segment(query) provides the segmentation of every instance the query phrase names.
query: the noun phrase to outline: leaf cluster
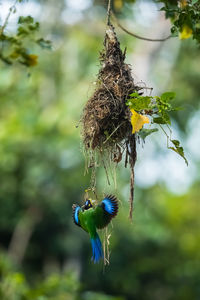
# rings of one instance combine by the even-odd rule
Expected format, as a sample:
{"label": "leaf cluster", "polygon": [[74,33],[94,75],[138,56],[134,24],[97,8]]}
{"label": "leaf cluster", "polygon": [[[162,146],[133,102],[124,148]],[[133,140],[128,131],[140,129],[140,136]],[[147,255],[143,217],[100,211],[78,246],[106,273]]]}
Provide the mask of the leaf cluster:
{"label": "leaf cluster", "polygon": [[162,0],[158,2],[160,2],[164,3],[164,7],[160,9],[165,12],[165,14],[166,18],[170,18],[170,19],[172,23],[171,31],[172,35],[176,36],[180,33],[181,33],[184,27],[184,26],[188,26],[192,31],[192,37],[196,40],[199,45],[200,43],[200,1],[198,0],[176,1]]}
{"label": "leaf cluster", "polygon": [[11,65],[16,61],[28,67],[37,65],[37,55],[31,53],[29,49],[31,47],[32,49],[35,45],[39,45],[42,48],[51,49],[51,41],[47,40],[43,38],[38,38],[38,34],[40,26],[39,22],[36,22],[33,17],[29,16],[24,17],[20,16],[18,20],[17,28],[16,33],[11,35],[6,33],[2,29],[0,36],[0,59],[5,63]]}
{"label": "leaf cluster", "polygon": [[167,124],[171,125],[171,122],[169,112],[173,111],[178,109],[171,104],[171,99],[172,101],[175,97],[175,93],[173,92],[167,92],[163,93],[160,97],[156,96],[143,96],[139,95],[137,92],[135,93],[130,94],[130,98],[127,102],[127,104],[130,108],[135,110],[138,112],[144,111],[146,114],[153,115],[153,123],[160,124]]}
{"label": "leaf cluster", "polygon": [[[180,141],[171,139],[171,130],[169,126],[171,125],[170,112],[180,109],[180,108],[173,106],[172,101],[175,97],[175,92],[166,92],[159,96],[143,96],[138,94],[138,92],[134,93],[130,94],[126,104],[128,105],[130,109],[133,109],[139,113],[149,115],[151,118],[151,124],[158,124],[166,136],[167,137],[167,148],[172,150],[179,154],[185,161],[187,165],[188,163],[184,155],[184,151],[182,146],[180,146]],[[139,136],[144,140],[149,135],[159,130],[156,128],[151,129],[143,129],[139,132]],[[169,130],[170,134],[167,134],[166,130],[164,130],[163,125],[167,126]],[[168,146],[168,141],[172,142],[172,146]]]}

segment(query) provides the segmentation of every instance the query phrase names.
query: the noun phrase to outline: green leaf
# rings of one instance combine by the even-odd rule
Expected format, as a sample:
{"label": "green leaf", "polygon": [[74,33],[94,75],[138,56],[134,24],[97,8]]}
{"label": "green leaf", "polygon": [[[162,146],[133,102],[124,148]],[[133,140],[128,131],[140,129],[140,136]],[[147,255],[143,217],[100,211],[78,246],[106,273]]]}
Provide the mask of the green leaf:
{"label": "green leaf", "polygon": [[158,131],[158,129],[156,128],[152,128],[154,129],[141,129],[138,134],[144,141],[146,137],[153,133]]}
{"label": "green leaf", "polygon": [[171,122],[169,114],[165,111],[162,111],[161,116],[161,117],[166,123],[167,124],[171,125]]}
{"label": "green leaf", "polygon": [[171,140],[172,143],[177,147],[181,146],[180,145],[180,142],[177,140]]}
{"label": "green leaf", "polygon": [[30,31],[34,31],[38,30],[40,26],[39,22],[35,22],[37,23],[31,24],[29,25],[28,28]]}
{"label": "green leaf", "polygon": [[0,60],[1,60],[5,63],[9,65],[13,64],[12,63],[12,62],[9,58],[4,56],[1,54],[0,55]]}
{"label": "green leaf", "polygon": [[177,140],[171,140],[171,141],[175,147],[167,147],[172,150],[178,154],[184,159],[187,166],[188,166],[188,162],[186,158],[185,159],[184,150],[182,146],[180,146],[180,142]]}
{"label": "green leaf", "polygon": [[161,98],[161,100],[165,102],[169,102],[171,100],[175,98],[176,94],[173,92],[166,92],[162,94],[160,98]]}
{"label": "green leaf", "polygon": [[168,148],[174,151],[180,155],[185,161],[185,162],[188,167],[188,162],[184,155],[184,151],[182,147],[174,148],[175,147],[170,147]]}
{"label": "green leaf", "polygon": [[23,35],[25,36],[29,34],[29,32],[25,27],[21,26],[19,26],[17,30],[17,34],[18,36]]}
{"label": "green leaf", "polygon": [[175,25],[171,27],[171,33],[173,37],[177,37],[178,35],[178,29]]}
{"label": "green leaf", "polygon": [[29,16],[26,17],[20,16],[18,20],[18,24],[30,24],[34,23],[34,21],[33,17]]}
{"label": "green leaf", "polygon": [[50,40],[46,40],[42,38],[41,38],[36,41],[39,45],[41,48],[50,49],[52,48],[52,44]]}
{"label": "green leaf", "polygon": [[[145,109],[149,109],[151,102],[151,100],[152,98],[148,96],[139,96],[128,100],[127,103],[130,107],[131,108],[137,111],[140,111]],[[132,93],[135,94],[137,93]]]}
{"label": "green leaf", "polygon": [[160,124],[167,124],[167,122],[161,117],[156,117],[154,118],[153,119],[153,123]]}

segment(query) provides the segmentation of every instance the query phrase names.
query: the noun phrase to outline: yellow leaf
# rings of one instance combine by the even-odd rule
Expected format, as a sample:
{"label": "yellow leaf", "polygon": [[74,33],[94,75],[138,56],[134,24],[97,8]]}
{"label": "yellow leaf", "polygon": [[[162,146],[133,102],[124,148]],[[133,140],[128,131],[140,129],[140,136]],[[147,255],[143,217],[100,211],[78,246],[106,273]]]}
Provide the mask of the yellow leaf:
{"label": "yellow leaf", "polygon": [[123,5],[123,4],[122,0],[115,0],[114,3],[114,7],[116,11],[120,11],[122,9]]}
{"label": "yellow leaf", "polygon": [[29,66],[33,66],[37,65],[38,61],[38,56],[34,54],[28,54],[26,57],[26,62]]}
{"label": "yellow leaf", "polygon": [[191,36],[193,32],[191,28],[187,25],[183,25],[182,31],[180,32],[179,37],[181,39],[186,39],[190,37],[191,37]]}
{"label": "yellow leaf", "polygon": [[141,128],[142,130],[142,128],[145,123],[149,123],[150,122],[148,117],[140,114],[135,111],[134,109],[130,109],[132,114],[131,118],[132,130],[133,135],[134,133],[139,131]]}
{"label": "yellow leaf", "polygon": [[183,7],[187,6],[187,0],[181,0],[180,3],[181,8],[185,8]]}

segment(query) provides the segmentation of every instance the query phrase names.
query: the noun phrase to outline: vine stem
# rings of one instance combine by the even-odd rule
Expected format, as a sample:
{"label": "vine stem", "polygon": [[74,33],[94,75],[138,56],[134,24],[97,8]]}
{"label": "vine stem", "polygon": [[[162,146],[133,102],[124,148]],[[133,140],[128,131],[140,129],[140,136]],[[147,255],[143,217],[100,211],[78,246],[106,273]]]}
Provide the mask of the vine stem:
{"label": "vine stem", "polygon": [[11,7],[10,6],[9,11],[3,24],[0,29],[0,37],[2,35],[5,28],[6,27],[11,14],[12,14],[13,10],[15,7],[18,1],[19,0],[15,0],[15,1]]}
{"label": "vine stem", "polygon": [[158,42],[163,42],[171,38],[172,36],[170,35],[164,38],[160,39],[153,39],[145,37],[143,37],[132,32],[131,32],[124,27],[120,24],[117,18],[113,12],[112,10],[112,15],[115,21],[119,28],[120,28],[125,32],[130,35],[138,39],[145,40],[145,41]]}
{"label": "vine stem", "polygon": [[111,0],[108,0],[107,14],[107,26],[111,25],[110,24],[111,9]]}
{"label": "vine stem", "polygon": [[[169,150],[169,139],[171,142],[171,139],[166,132],[163,127],[163,125],[162,127],[160,123],[159,126],[166,136],[167,138],[167,147]],[[171,129],[170,130],[171,132]],[[171,134],[171,133],[170,132],[170,134]]]}

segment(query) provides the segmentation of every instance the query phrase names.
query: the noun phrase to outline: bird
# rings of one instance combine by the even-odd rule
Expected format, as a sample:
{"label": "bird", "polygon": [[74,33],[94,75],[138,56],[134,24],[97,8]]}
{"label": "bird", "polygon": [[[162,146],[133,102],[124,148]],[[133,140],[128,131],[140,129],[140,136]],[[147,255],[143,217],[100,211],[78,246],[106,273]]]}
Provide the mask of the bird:
{"label": "bird", "polygon": [[87,199],[82,207],[76,204],[72,204],[73,214],[73,219],[75,224],[80,227],[89,234],[91,242],[92,250],[93,255],[91,260],[95,263],[101,262],[99,261],[104,258],[101,241],[97,232],[97,229],[102,229],[108,225],[113,218],[117,215],[118,211],[118,202],[117,198],[113,195],[106,195],[100,204],[96,205],[96,200]]}

